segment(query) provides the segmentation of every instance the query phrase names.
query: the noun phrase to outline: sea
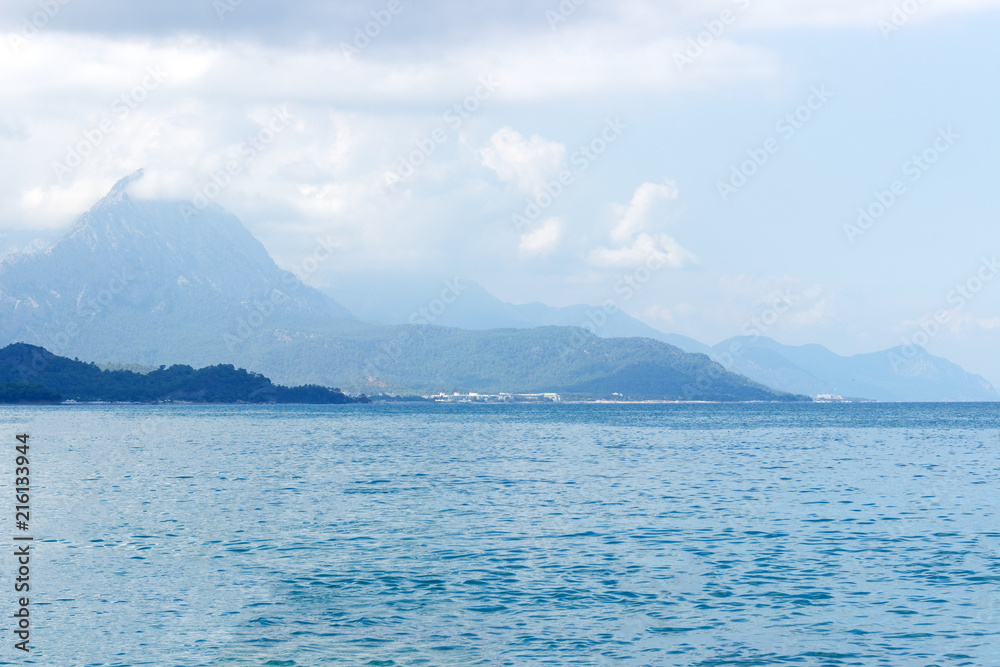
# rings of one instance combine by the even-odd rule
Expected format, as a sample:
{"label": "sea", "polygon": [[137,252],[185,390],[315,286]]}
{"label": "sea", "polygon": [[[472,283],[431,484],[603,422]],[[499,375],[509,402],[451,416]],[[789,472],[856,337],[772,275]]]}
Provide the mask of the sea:
{"label": "sea", "polygon": [[[839,404],[497,405],[421,404],[329,406],[90,405],[0,408],[0,548],[0,664],[63,666],[221,666],[723,665],[891,666],[1000,665],[1000,404]],[[29,522],[15,522],[17,456],[30,467]],[[30,543],[30,593],[15,593],[17,546]],[[28,597],[30,652],[16,648],[20,597]],[[16,435],[27,433],[29,448],[18,453]]]}

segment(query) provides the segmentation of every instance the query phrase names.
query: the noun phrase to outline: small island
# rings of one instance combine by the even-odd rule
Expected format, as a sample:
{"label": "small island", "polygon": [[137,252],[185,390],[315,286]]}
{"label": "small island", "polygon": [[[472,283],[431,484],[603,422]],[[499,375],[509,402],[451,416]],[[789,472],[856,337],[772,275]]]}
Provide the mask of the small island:
{"label": "small island", "polygon": [[338,404],[369,403],[367,396],[351,397],[336,389],[313,385],[289,387],[274,384],[267,377],[228,365],[219,365],[198,369],[185,365],[176,365],[142,373],[126,370],[103,370],[96,365],[55,355],[44,348],[17,342],[0,350],[0,404],[57,404],[66,402],[161,403],[173,402],[227,404]]}

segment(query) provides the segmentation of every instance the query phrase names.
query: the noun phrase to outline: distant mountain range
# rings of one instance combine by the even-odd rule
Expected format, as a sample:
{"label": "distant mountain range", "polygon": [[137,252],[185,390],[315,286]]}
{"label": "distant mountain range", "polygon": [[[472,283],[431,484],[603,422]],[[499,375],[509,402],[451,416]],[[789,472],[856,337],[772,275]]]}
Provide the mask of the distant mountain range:
{"label": "distant mountain range", "polygon": [[[500,300],[474,281],[457,278],[443,281],[405,274],[362,273],[340,275],[334,285],[320,289],[324,293],[337,300],[361,320],[389,325],[410,323],[414,319],[432,319],[435,325],[471,330],[522,329],[547,326],[584,327],[604,338],[640,337],[656,340],[679,347],[687,352],[712,355],[712,348],[688,337],[662,332],[617,309],[609,313],[599,306],[576,305],[565,307],[552,307],[538,302],[518,305]],[[420,313],[445,290],[457,291],[457,297],[441,315]]]}
{"label": "distant mountain range", "polygon": [[[730,371],[701,354],[689,354],[672,345],[648,338],[601,338],[571,326],[514,327],[474,331],[431,325],[427,318],[394,326],[360,321],[333,298],[305,285],[276,266],[263,247],[233,215],[214,205],[200,211],[180,202],[134,200],[128,187],[141,173],[118,182],[106,196],[75,222],[67,234],[47,247],[12,253],[0,260],[0,344],[23,342],[42,346],[61,356],[124,364],[209,366],[231,364],[265,374],[281,384],[338,386],[354,393],[467,391],[527,393],[558,392],[567,395],[699,400],[801,400],[805,397],[774,390]],[[389,285],[378,297],[391,302],[398,287]]]}
{"label": "distant mountain range", "polygon": [[878,352],[847,357],[841,356],[820,345],[788,346],[767,338],[735,337],[713,347],[711,356],[731,370],[778,389],[813,396],[828,394],[867,398],[884,401],[927,402],[950,401],[988,402],[1000,400],[1000,396],[992,385],[981,376],[969,373],[945,359],[933,356],[917,346],[910,352],[900,347]]}
{"label": "distant mountain range", "polygon": [[[811,396],[830,395],[881,401],[933,402],[942,401],[998,401],[1000,396],[990,382],[920,348],[909,355],[901,348],[850,357],[841,356],[820,345],[788,346],[766,337],[734,337],[712,347],[682,335],[661,332],[619,310],[608,315],[601,307],[581,305],[558,308],[536,303],[517,305],[504,302],[473,281],[451,279],[461,290],[461,296],[434,320],[436,324],[474,330],[505,328],[523,329],[542,326],[590,326],[601,337],[642,337],[664,342],[690,353],[705,354],[732,371],[780,391]],[[442,291],[443,283],[412,276],[348,275],[322,291],[338,300],[363,320],[397,325],[422,316],[420,311]]]}

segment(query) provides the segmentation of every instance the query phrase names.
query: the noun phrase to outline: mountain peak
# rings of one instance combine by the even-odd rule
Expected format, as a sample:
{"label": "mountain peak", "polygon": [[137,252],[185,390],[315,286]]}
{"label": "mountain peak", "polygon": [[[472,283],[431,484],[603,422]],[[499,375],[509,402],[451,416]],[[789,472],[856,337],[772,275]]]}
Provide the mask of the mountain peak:
{"label": "mountain peak", "polygon": [[118,180],[109,192],[106,198],[119,198],[127,196],[127,188],[134,182],[141,179],[144,175],[144,169],[140,168],[134,172]]}
{"label": "mountain peak", "polygon": [[68,343],[79,344],[84,322],[117,317],[131,328],[144,321],[146,329],[157,329],[175,313],[172,321],[201,324],[218,340],[251,316],[267,312],[271,326],[278,327],[284,320],[313,317],[320,321],[353,317],[346,309],[276,266],[264,247],[233,214],[218,206],[207,208],[196,218],[185,218],[179,201],[131,199],[126,190],[144,174],[141,169],[119,180],[108,194],[76,220],[69,232],[41,253],[18,253],[0,261],[0,341],[25,337],[29,343],[53,344],[52,335],[64,343],[58,350],[77,349]]}

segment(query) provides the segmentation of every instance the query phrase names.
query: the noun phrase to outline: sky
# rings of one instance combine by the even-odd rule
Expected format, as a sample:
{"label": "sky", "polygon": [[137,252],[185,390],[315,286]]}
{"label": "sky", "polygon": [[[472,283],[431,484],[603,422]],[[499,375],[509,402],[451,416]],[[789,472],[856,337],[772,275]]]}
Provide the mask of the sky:
{"label": "sky", "polygon": [[569,0],[487,2],[187,0],[146,4],[118,0],[4,0],[0,19],[0,248],[60,234],[124,175],[145,168],[135,195],[217,203],[235,212],[283,268],[299,265],[320,244],[338,249],[307,281],[321,287],[341,274],[378,272],[476,280],[500,298],[516,303],[612,304],[649,324],[712,344],[752,329],[788,344],[820,343],[840,354],[866,353],[915,342],[1000,386],[1000,230],[997,200],[1000,0],[727,0],[702,2]]}

